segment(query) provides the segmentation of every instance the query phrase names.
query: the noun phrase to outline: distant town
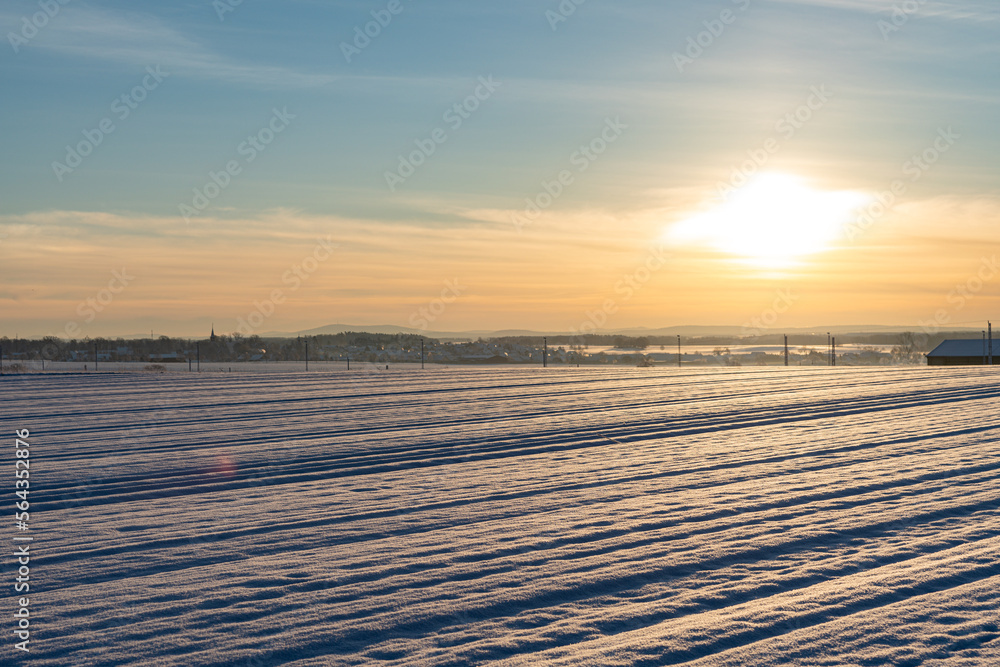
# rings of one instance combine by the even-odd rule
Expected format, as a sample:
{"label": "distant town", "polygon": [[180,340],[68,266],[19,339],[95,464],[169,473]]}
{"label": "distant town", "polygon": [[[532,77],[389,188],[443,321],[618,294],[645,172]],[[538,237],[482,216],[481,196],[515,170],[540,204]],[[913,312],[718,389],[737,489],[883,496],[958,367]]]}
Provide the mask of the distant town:
{"label": "distant town", "polygon": [[201,340],[163,336],[145,339],[102,338],[70,340],[49,337],[38,340],[0,338],[0,357],[9,373],[22,368],[44,367],[45,362],[111,363],[118,362],[142,362],[161,369],[168,364],[255,362],[355,362],[381,364],[529,364],[548,365],[707,366],[827,365],[870,366],[926,363],[923,355],[947,338],[975,338],[968,332],[921,335],[912,333],[842,334],[836,337],[818,334],[800,334],[786,337],[782,335],[679,337],[675,336],[571,335],[494,337],[471,340],[447,340],[406,333],[382,334],[355,332],[287,338],[271,338],[234,334],[211,335]]}

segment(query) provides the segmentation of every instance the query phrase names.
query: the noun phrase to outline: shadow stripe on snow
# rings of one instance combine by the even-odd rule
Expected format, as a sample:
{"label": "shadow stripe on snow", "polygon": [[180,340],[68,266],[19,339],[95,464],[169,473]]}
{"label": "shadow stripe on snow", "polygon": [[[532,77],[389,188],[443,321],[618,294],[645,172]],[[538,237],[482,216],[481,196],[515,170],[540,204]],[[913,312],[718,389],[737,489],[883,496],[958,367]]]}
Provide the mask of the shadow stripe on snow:
{"label": "shadow stripe on snow", "polygon": [[[40,556],[39,561],[49,565],[133,553],[190,545],[190,535],[180,536],[130,544]],[[335,520],[319,519],[313,521],[272,524],[264,531],[259,526],[215,532],[212,542],[222,542],[226,540],[320,527],[340,522]],[[991,499],[964,505],[949,506],[913,515],[910,520],[917,522],[922,519],[932,520],[946,516],[950,517],[980,511],[986,507],[996,509],[997,499]],[[674,535],[669,541],[673,542],[708,533],[723,532],[746,525],[745,523],[694,528]],[[371,540],[382,539],[419,532],[423,533],[454,525],[450,523],[443,526],[418,526],[415,532],[412,527],[401,530],[383,530],[363,537]],[[686,519],[663,522],[663,527],[668,528],[677,525],[694,525],[733,516],[721,511],[709,513],[691,520]],[[625,544],[599,549],[593,555],[604,555],[662,542],[664,538],[644,540],[639,538],[637,545]],[[93,583],[120,578],[121,574],[110,570],[103,577],[91,580],[77,573],[74,581],[78,583]],[[353,533],[335,544],[356,544],[363,540],[361,536]],[[831,535],[854,535],[868,527],[854,529],[826,531]],[[336,585],[346,585],[366,580],[363,575],[345,578]],[[785,508],[779,503],[772,507],[765,504],[761,509],[751,508],[744,513]],[[125,573],[140,574],[146,570],[129,565],[124,568]],[[284,541],[272,543],[272,552],[284,551]],[[897,519],[871,525],[872,526],[899,526]],[[551,561],[553,556],[540,551],[539,563]],[[981,484],[990,480],[972,479],[960,484]],[[150,573],[164,570],[162,565],[150,569]],[[262,555],[266,553],[259,544],[255,553]],[[189,564],[170,569],[186,569]],[[940,492],[941,488],[927,491],[929,493]],[[558,546],[566,546],[575,543],[570,541]],[[871,504],[871,500],[857,504]],[[811,544],[812,538],[806,538],[806,542]],[[376,576],[380,578],[387,573],[380,573]],[[481,576],[486,576],[490,572],[483,572]],[[898,494],[903,498],[908,494]],[[695,565],[684,566],[689,569]],[[657,524],[654,529],[662,528]],[[441,569],[437,566],[429,569]]]}
{"label": "shadow stripe on snow", "polygon": [[[523,599],[497,601],[471,608],[453,610],[448,613],[431,613],[418,618],[412,618],[391,627],[346,629],[340,632],[326,632],[311,642],[299,643],[293,652],[279,650],[266,653],[263,664],[280,664],[284,661],[323,656],[338,656],[356,653],[374,645],[396,638],[409,638],[430,636],[455,625],[456,614],[474,621],[510,616],[528,610],[582,601],[589,598],[637,588],[652,580],[660,581],[690,573],[690,568],[667,567],[650,573],[590,584],[572,589],[555,589],[534,594]],[[937,592],[1000,574],[1000,564],[973,566],[959,573],[938,577],[916,586],[907,586],[877,594],[853,603],[835,605],[798,617],[810,625],[822,623],[859,612],[877,608],[919,595]],[[737,633],[717,641],[709,641],[682,651],[662,651],[652,660],[640,660],[633,664],[656,665],[673,665],[704,657],[732,648],[734,639],[744,644],[763,640],[787,631],[782,625],[776,624],[772,627]],[[728,558],[719,559],[719,565],[728,565]],[[365,619],[355,618],[364,625],[372,625]],[[264,618],[267,614],[263,611],[257,618]]]}
{"label": "shadow stripe on snow", "polygon": [[[60,486],[42,483],[38,487],[44,501],[81,507],[139,500],[158,499],[184,495],[280,485],[319,480],[379,474],[404,470],[537,455],[542,453],[563,452],[614,446],[596,427],[585,432],[593,439],[583,440],[580,432],[570,434],[577,439],[569,444],[539,444],[526,446],[519,441],[495,444],[487,450],[460,451],[448,456],[429,458],[426,451],[420,450],[395,459],[372,464],[371,460],[379,460],[378,454],[321,464],[310,461],[307,467],[268,466],[270,470],[279,469],[272,485],[268,482],[273,478],[256,476],[252,471],[243,479],[221,481],[204,478],[204,470],[164,478],[160,483],[143,483],[148,477],[121,477],[105,485],[88,485],[84,487],[88,497],[80,501],[80,485]],[[766,463],[784,462],[813,456],[846,453],[920,441],[989,432],[1000,429],[1000,425],[987,425],[947,431],[939,431],[922,436],[864,443],[749,460],[726,461],[707,466],[666,471],[631,477],[638,481],[741,468]],[[689,429],[666,437],[677,437],[746,428],[748,425],[726,425],[711,429]],[[535,435],[538,439],[567,434],[557,431],[553,434]],[[123,484],[130,485],[127,491],[120,490]],[[608,483],[601,481],[591,486],[602,486]],[[634,439],[624,444],[638,444]],[[768,424],[754,423],[754,427]]]}

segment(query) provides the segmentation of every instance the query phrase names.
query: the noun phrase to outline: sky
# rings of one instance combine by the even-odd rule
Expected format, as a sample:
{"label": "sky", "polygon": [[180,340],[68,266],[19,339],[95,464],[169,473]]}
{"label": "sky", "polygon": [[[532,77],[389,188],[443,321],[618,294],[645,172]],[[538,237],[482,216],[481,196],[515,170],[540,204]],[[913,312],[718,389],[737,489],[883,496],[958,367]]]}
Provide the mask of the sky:
{"label": "sky", "polygon": [[330,324],[397,325],[432,331],[529,329],[556,332],[726,324],[754,331],[838,325],[887,325],[910,329],[980,328],[999,314],[1000,154],[1000,6],[985,0],[819,0],[451,1],[191,0],[176,3],[63,0],[7,0],[0,8],[0,113],[5,121],[0,136],[0,336],[206,335],[213,323],[217,333],[295,332]]}

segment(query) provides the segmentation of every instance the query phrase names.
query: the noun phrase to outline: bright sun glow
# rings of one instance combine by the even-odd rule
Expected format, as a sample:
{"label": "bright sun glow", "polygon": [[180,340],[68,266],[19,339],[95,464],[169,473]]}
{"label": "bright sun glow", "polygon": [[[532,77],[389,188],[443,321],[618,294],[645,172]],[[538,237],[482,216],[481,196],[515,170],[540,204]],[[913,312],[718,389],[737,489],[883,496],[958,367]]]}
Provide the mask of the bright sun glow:
{"label": "bright sun glow", "polygon": [[668,240],[674,243],[704,244],[716,250],[740,257],[751,264],[767,268],[778,268],[793,265],[801,257],[827,249],[851,218],[852,212],[869,201],[869,197],[861,193],[846,191],[834,192],[817,190],[798,177],[782,174],[762,174],[731,194],[727,201],[711,210],[678,223],[667,234]]}

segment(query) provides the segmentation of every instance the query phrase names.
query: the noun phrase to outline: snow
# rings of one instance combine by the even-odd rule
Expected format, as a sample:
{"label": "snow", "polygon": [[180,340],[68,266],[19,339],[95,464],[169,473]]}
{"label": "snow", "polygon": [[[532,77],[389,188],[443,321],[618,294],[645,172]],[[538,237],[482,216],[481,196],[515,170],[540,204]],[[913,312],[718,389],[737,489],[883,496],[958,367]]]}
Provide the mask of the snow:
{"label": "snow", "polygon": [[[0,415],[8,431],[31,429],[32,664],[37,665],[586,665],[1000,665],[1000,448],[1000,392],[990,368],[897,368],[549,369],[519,368],[401,370],[397,372],[83,373],[4,376]],[[0,663],[14,664],[10,629]]]}

